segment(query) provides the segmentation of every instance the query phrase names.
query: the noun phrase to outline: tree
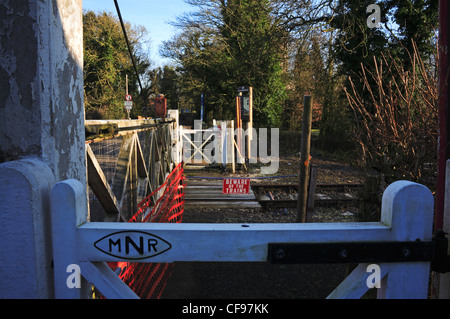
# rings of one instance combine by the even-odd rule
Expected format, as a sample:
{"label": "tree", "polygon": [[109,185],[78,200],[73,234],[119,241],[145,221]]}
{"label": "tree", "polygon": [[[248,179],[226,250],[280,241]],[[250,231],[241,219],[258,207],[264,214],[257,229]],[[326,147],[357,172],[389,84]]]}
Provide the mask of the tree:
{"label": "tree", "polygon": [[164,66],[160,83],[160,92],[164,94],[168,101],[168,109],[179,109],[180,93],[178,84],[179,76],[174,68],[170,66]]}
{"label": "tree", "polygon": [[[424,59],[427,59],[435,54],[436,34],[438,23],[438,14],[439,4],[437,0],[390,0],[386,2],[386,10],[392,11],[392,18],[398,27],[397,31],[390,30],[392,33],[392,46],[397,48],[394,53],[399,55],[399,60],[407,61],[411,60],[409,54],[415,50],[412,43],[412,39],[418,51],[422,54]],[[408,68],[412,67],[409,64]]]}
{"label": "tree", "polygon": [[231,0],[222,6],[223,23],[219,29],[227,47],[237,83],[254,87],[254,121],[262,125],[280,125],[280,117],[285,96],[285,85],[282,80],[282,57],[284,52],[286,37],[282,30],[273,20],[269,0]]}
{"label": "tree", "polygon": [[292,57],[292,69],[289,75],[289,81],[288,96],[283,113],[283,127],[288,130],[300,131],[303,114],[303,96],[308,95],[313,95],[313,126],[318,127],[321,119],[325,95],[327,71],[325,68],[325,64],[323,52],[323,39],[319,32],[307,39],[311,41],[296,41],[295,50]]}
{"label": "tree", "polygon": [[281,64],[283,55],[284,35],[274,22],[269,1],[245,0],[238,1],[234,0],[227,1],[217,0],[191,0],[187,2],[200,8],[193,14],[179,18],[176,24],[182,31],[177,37],[165,43],[162,55],[174,59],[180,72],[180,82],[184,88],[181,94],[190,97],[192,101],[199,101],[202,93],[206,96],[206,111],[209,115],[221,119],[235,119],[234,103],[238,86],[252,86],[254,90],[254,117],[255,125],[279,125],[281,111],[285,95]]}
{"label": "tree", "polygon": [[[352,141],[352,113],[349,109],[346,96],[342,92],[342,88],[350,89],[349,77],[358,78],[362,77],[362,65],[371,72],[375,72],[374,58],[379,59],[390,52],[393,58],[400,62],[405,71],[411,72],[411,65],[406,65],[411,59],[409,53],[413,52],[411,44],[413,39],[417,44],[418,51],[423,55],[424,62],[428,57],[432,59],[432,52],[434,48],[434,34],[437,24],[437,0],[404,0],[400,1],[388,0],[375,1],[371,0],[360,1],[354,0],[322,0],[312,1],[276,0],[278,16],[282,23],[296,38],[303,38],[311,41],[311,35],[316,29],[333,36],[324,37],[324,44],[328,38],[325,60],[329,74],[324,81],[325,93],[323,100],[323,115],[320,129],[320,138],[322,146],[328,147],[351,145]],[[370,4],[376,4],[380,6],[381,28],[370,28],[367,24],[368,13],[365,11]],[[354,89],[364,95],[362,99],[369,102],[371,98],[365,86],[369,85],[375,93],[377,84],[372,77],[368,77],[367,82],[353,81]],[[388,76],[399,76],[395,72]]]}
{"label": "tree", "polygon": [[[126,74],[129,79],[129,93],[134,97],[133,114],[138,114],[144,104],[142,100],[138,98],[140,94],[137,82],[137,76],[134,70],[123,33],[118,19],[110,13],[104,12],[97,14],[89,10],[83,14],[84,69],[84,87],[86,118],[100,118],[121,119],[126,115],[123,103],[126,90]],[[127,33],[140,77],[147,78],[150,62],[144,48],[143,43],[148,34],[144,27],[131,27],[130,23],[125,23]]]}

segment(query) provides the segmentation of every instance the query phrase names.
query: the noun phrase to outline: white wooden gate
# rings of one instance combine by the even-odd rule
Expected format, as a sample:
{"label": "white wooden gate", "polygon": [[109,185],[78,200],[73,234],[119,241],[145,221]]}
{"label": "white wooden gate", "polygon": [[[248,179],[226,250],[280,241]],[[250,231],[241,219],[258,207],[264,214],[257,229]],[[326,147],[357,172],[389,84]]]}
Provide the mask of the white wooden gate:
{"label": "white wooden gate", "polygon": [[[235,162],[242,163],[246,161],[241,153],[235,140],[235,134],[234,121],[219,121],[213,120],[213,128],[205,129],[198,127],[194,127],[194,129],[187,129],[179,125],[179,130],[180,142],[183,162],[186,164],[192,163],[197,164],[217,164],[225,166],[230,164],[233,174],[235,171]],[[238,160],[236,161],[236,154]]]}
{"label": "white wooden gate", "polygon": [[[85,186],[76,180],[68,180],[55,184],[51,193],[55,283],[56,298],[83,298],[85,293],[84,288],[71,288],[68,284],[69,269],[79,269],[83,279],[91,283],[107,298],[134,298],[138,297],[115,274],[105,263],[115,261],[156,262],[162,263],[179,261],[202,262],[264,262],[272,258],[285,258],[302,259],[295,247],[291,252],[288,247],[317,244],[344,244],[338,255],[345,260],[354,252],[345,248],[354,244],[368,244],[366,255],[371,256],[370,244],[383,243],[398,247],[398,251],[388,253],[396,255],[394,259],[379,263],[381,286],[378,290],[378,298],[427,298],[428,284],[430,269],[430,256],[419,249],[418,254],[415,250],[418,244],[430,244],[432,240],[433,206],[433,196],[427,188],[419,184],[405,181],[395,182],[387,188],[383,196],[381,221],[364,223],[248,224],[174,224],[87,222],[87,211],[80,204]],[[369,288],[367,283],[369,278],[368,263],[362,263],[330,294],[329,298],[360,298]],[[287,251],[278,248],[287,247]],[[271,247],[278,247],[276,252]]]}

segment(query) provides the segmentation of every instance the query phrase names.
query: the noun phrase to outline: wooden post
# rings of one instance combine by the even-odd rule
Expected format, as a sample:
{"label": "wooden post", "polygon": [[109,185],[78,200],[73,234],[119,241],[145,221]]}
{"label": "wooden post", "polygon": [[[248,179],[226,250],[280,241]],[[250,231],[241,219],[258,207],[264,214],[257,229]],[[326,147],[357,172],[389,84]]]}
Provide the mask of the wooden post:
{"label": "wooden post", "polygon": [[[128,88],[128,75],[126,75],[126,96],[128,96],[128,91],[129,93]],[[130,117],[130,111],[129,109],[125,110],[127,111],[127,118],[128,120],[132,119]]]}
{"label": "wooden post", "polygon": [[297,222],[302,223],[306,222],[306,216],[308,188],[309,175],[310,147],[311,134],[312,112],[312,96],[304,96],[304,102],[303,123],[302,127],[301,148],[301,163],[299,173],[298,203],[297,204]]}
{"label": "wooden post", "polygon": [[315,165],[311,165],[310,170],[310,179],[308,191],[307,206],[306,218],[306,222],[310,222],[312,221],[312,217],[314,210],[314,201],[316,189],[317,175],[317,166]]}

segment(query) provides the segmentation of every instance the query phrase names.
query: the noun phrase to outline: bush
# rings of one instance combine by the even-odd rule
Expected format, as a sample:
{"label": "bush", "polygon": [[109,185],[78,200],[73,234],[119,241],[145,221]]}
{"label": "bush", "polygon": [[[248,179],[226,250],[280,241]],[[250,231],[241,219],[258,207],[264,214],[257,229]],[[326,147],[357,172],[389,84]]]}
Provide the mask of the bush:
{"label": "bush", "polygon": [[354,134],[357,143],[362,166],[367,169],[374,169],[384,174],[388,183],[401,179],[406,179],[424,184],[428,186],[433,186],[436,169],[438,117],[437,103],[438,95],[437,77],[436,72],[437,66],[432,64],[436,59],[425,63],[419,54],[417,48],[413,43],[414,52],[410,54],[410,61],[406,61],[411,67],[407,70],[394,57],[383,55],[378,61],[374,58],[374,71],[370,72],[368,68],[363,66],[360,79],[364,85],[362,92],[358,92],[354,83],[350,78],[351,91],[346,91],[347,97],[354,114],[355,121]]}

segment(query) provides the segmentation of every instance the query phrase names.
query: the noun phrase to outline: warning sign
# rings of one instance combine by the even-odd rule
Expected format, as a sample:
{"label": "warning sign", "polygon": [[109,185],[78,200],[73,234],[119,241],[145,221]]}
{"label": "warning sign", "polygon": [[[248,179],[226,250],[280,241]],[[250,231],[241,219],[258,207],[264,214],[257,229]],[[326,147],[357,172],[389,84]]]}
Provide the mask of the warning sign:
{"label": "warning sign", "polygon": [[237,178],[235,179],[223,179],[223,194],[249,194],[250,184],[250,179],[241,179]]}

